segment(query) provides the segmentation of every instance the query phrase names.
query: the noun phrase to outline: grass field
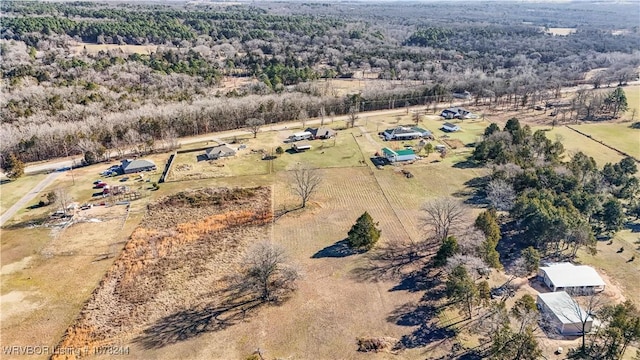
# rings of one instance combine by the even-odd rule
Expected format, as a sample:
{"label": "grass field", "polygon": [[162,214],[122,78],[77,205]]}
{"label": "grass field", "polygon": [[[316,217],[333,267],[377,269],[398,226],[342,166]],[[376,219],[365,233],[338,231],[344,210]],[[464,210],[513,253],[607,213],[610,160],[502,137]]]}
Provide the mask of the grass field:
{"label": "grass field", "polygon": [[640,129],[634,129],[630,127],[630,123],[626,122],[627,123],[608,123],[586,124],[574,127],[578,130],[591,136],[595,139],[603,142],[621,151],[623,151],[639,159],[640,159]]}
{"label": "grass field", "polygon": [[552,129],[549,127],[534,127],[533,131],[540,129],[548,129],[546,134],[549,139],[553,141],[560,140],[564,146],[565,150],[565,159],[566,159],[576,152],[581,151],[587,155],[593,157],[599,167],[602,168],[606,163],[610,162],[615,163],[620,161],[623,157],[618,153],[566,127],[556,127]]}
{"label": "grass field", "polygon": [[25,195],[34,187],[46,177],[45,173],[34,175],[24,176],[16,180],[0,184],[0,213],[3,213]]}
{"label": "grass field", "polygon": [[640,86],[636,85],[623,88],[627,99],[628,105],[628,109],[621,117],[630,121],[633,115],[633,110],[636,110],[634,121],[640,121]]}

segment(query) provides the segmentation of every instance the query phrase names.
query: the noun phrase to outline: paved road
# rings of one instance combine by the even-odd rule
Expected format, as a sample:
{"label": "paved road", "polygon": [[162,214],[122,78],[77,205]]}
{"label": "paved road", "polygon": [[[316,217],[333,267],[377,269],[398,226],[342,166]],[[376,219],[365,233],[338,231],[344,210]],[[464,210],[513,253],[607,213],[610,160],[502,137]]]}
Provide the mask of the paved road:
{"label": "paved road", "polygon": [[7,221],[28,203],[36,197],[39,193],[56,179],[63,172],[54,172],[50,174],[38,184],[28,193],[25,195],[0,216],[0,227]]}

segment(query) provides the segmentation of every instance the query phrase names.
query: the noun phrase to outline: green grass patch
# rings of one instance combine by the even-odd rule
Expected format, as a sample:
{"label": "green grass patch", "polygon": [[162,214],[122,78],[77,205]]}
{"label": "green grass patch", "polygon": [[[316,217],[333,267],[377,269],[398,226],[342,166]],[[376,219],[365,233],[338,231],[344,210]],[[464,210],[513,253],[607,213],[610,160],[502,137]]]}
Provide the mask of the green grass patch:
{"label": "green grass patch", "polygon": [[553,141],[560,140],[564,146],[565,150],[565,160],[569,160],[572,155],[580,151],[589,156],[593,157],[600,169],[608,162],[615,163],[621,160],[622,156],[618,153],[566,127],[556,127],[552,129],[546,126],[544,127],[536,127],[532,128],[532,132],[541,129],[547,129],[546,137]]}
{"label": "green grass patch", "polygon": [[603,142],[617,149],[625,152],[637,158],[640,158],[640,129],[634,129],[630,127],[631,123],[604,123],[580,125],[575,127],[577,130],[590,135],[595,139]]}
{"label": "green grass patch", "polygon": [[3,213],[7,210],[39,183],[48,175],[44,174],[37,174],[35,175],[28,175],[12,181],[4,183],[0,185],[0,213]]}
{"label": "green grass patch", "polygon": [[280,145],[287,151],[275,159],[273,165],[275,171],[287,170],[291,170],[298,164],[302,164],[314,168],[355,167],[365,165],[360,162],[365,159],[353,135],[361,136],[359,129],[348,129],[350,130],[339,131],[337,136],[333,139],[321,140],[302,141],[297,143],[308,143],[313,148],[303,152],[297,153],[290,149],[294,143]]}

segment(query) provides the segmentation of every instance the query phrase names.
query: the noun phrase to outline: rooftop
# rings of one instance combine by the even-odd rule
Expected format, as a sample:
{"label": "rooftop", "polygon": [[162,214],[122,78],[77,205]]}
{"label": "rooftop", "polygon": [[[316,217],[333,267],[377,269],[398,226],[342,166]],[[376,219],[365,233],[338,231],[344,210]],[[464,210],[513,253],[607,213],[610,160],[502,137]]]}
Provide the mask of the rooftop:
{"label": "rooftop", "polygon": [[122,161],[122,165],[123,169],[143,168],[157,166],[152,161],[144,159],[140,159],[132,160],[128,159]]}
{"label": "rooftop", "polygon": [[443,125],[443,127],[446,127],[455,128],[457,125],[446,122]]}
{"label": "rooftop", "polygon": [[581,308],[577,302],[567,293],[563,291],[558,292],[546,293],[538,294],[539,299],[552,311],[563,324],[569,324],[581,322],[584,320],[592,319],[585,310]]}
{"label": "rooftop", "polygon": [[596,270],[589,266],[583,265],[577,265],[567,262],[561,263],[553,263],[546,266],[540,267],[540,270],[545,272],[547,276],[556,287],[571,287],[594,286],[604,286],[605,283]]}

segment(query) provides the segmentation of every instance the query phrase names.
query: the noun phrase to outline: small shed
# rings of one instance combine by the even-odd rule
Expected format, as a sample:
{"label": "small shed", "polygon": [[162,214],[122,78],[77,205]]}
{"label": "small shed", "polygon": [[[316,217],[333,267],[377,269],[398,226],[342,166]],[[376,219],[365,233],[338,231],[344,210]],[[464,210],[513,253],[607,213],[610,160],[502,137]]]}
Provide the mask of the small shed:
{"label": "small shed", "polygon": [[303,152],[311,149],[311,145],[307,143],[297,143],[292,146],[292,149],[297,152]]}
{"label": "small shed", "polygon": [[224,157],[234,156],[236,153],[236,151],[225,144],[223,144],[206,150],[205,153],[208,159],[212,160],[214,159],[218,159]]}
{"label": "small shed", "polygon": [[443,130],[449,132],[456,132],[460,130],[460,127],[457,125],[446,122],[445,122],[442,127]]}
{"label": "small shed", "polygon": [[536,303],[541,313],[546,314],[551,323],[558,331],[561,335],[581,335],[583,332],[583,322],[584,324],[584,333],[588,333],[591,329],[593,324],[593,319],[589,313],[585,310],[565,291],[549,293],[542,293],[538,295]]}
{"label": "small shed", "polygon": [[595,269],[586,265],[575,265],[569,262],[562,262],[560,263],[549,263],[539,268],[538,277],[547,287],[553,291],[568,291],[575,294],[588,294],[599,291],[603,291],[605,287],[605,283]]}
{"label": "small shed", "polygon": [[385,147],[382,150],[383,155],[387,160],[391,162],[412,161],[416,159],[417,157],[414,151],[411,149],[393,150]]}

